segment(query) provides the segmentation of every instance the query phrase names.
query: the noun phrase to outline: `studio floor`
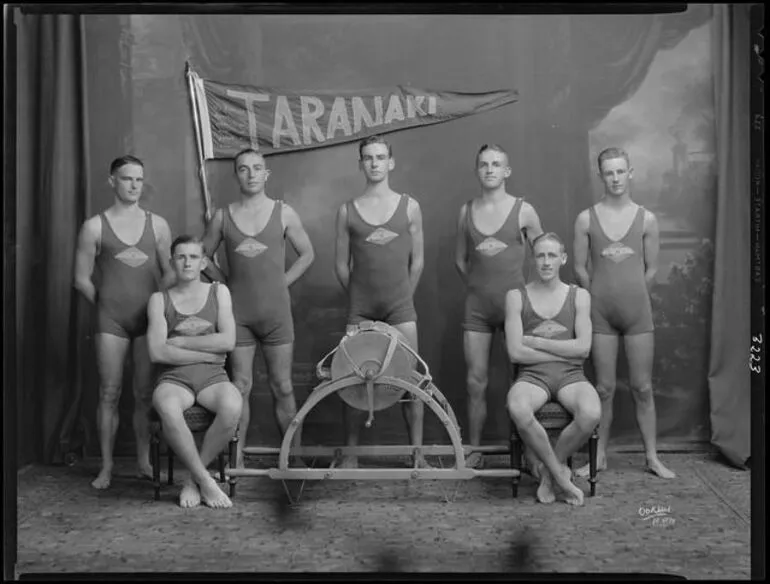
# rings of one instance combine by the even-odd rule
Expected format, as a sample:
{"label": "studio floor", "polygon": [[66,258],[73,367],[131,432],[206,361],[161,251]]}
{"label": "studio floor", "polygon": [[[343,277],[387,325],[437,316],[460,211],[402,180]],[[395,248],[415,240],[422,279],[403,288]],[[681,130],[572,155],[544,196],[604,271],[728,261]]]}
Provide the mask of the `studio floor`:
{"label": "studio floor", "polygon": [[[98,469],[98,459],[88,459],[72,467],[27,467],[18,476],[18,573],[201,572],[228,573],[257,572],[480,572],[647,573],[677,575],[692,579],[748,579],[750,575],[750,472],[732,469],[710,453],[662,453],[661,458],[679,477],[668,482],[643,471],[643,454],[610,452],[609,469],[599,475],[597,494],[578,509],[559,502],[547,506],[534,501],[534,479],[524,475],[515,501],[507,479],[488,478],[459,481],[307,481],[297,506],[286,506],[281,483],[267,478],[239,478],[234,506],[228,510],[180,509],[176,499],[185,471],[177,467],[175,486],[164,486],[161,501],[154,502],[152,484],[134,477],[131,459],[120,460],[111,489],[99,493],[88,485]],[[507,466],[507,456],[487,456],[487,466]],[[656,521],[646,515],[655,506],[661,513]],[[249,466],[270,465],[270,460],[251,460]],[[588,493],[588,481],[577,482]]]}

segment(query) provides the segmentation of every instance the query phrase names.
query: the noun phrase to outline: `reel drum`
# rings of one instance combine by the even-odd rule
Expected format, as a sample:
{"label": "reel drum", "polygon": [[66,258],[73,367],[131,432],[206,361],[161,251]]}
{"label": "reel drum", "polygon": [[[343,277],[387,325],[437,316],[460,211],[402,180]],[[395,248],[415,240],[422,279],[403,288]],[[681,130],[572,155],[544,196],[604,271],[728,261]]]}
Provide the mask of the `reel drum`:
{"label": "reel drum", "polygon": [[[388,350],[393,336],[405,343],[404,337],[394,328],[384,323],[362,323],[359,330],[352,335],[344,337],[333,357],[331,364],[331,379],[335,380],[352,375],[360,376],[358,372],[375,377],[394,377],[411,383],[414,378],[415,358],[397,341],[391,358],[382,371],[382,367],[387,358]],[[404,389],[375,380],[373,390],[373,408],[370,407],[366,381],[363,377],[359,383],[338,391],[338,395],[351,407],[365,411],[378,411],[390,407],[399,401],[406,392]]]}

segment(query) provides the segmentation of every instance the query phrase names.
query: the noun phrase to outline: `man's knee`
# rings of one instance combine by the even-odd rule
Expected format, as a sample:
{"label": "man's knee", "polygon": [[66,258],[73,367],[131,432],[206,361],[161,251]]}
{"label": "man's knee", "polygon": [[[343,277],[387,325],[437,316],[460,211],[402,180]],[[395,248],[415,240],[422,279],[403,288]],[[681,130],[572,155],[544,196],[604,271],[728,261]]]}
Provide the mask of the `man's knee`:
{"label": "man's knee", "polygon": [[237,388],[233,387],[231,391],[222,396],[217,405],[216,415],[221,418],[225,426],[235,428],[240,420],[243,404],[243,399]]}
{"label": "man's knee", "polygon": [[276,399],[280,401],[293,397],[293,384],[290,376],[276,375],[270,377],[269,383],[272,391]]}
{"label": "man's knee", "polygon": [[612,381],[599,380],[596,385],[595,389],[601,401],[606,401],[612,399],[615,393],[616,387],[616,383]]}
{"label": "man's knee", "polygon": [[152,401],[152,406],[158,414],[163,420],[168,420],[172,419],[183,418],[184,406],[179,400],[172,396],[168,392],[162,391],[157,391],[153,394]]}
{"label": "man's knee", "polygon": [[467,388],[468,394],[471,399],[483,399],[488,383],[488,373],[486,368],[478,367],[472,367],[468,369],[467,378]]}
{"label": "man's knee", "polygon": [[253,383],[253,378],[252,371],[250,370],[238,371],[233,371],[232,376],[232,382],[242,396],[248,396],[251,391]]}
{"label": "man's knee", "polygon": [[642,402],[647,402],[652,401],[653,397],[653,390],[651,382],[644,382],[640,383],[636,383],[631,385],[631,390],[633,398],[637,401]]}
{"label": "man's knee", "polygon": [[578,409],[574,418],[581,430],[585,432],[591,432],[599,424],[601,417],[601,405],[599,400],[587,400],[579,405]]}
{"label": "man's knee", "polygon": [[534,410],[529,400],[525,400],[515,392],[512,389],[507,400],[507,406],[510,417],[517,427],[525,426],[531,423],[534,419]]}
{"label": "man's knee", "polygon": [[104,384],[100,386],[99,397],[99,401],[100,405],[112,408],[117,408],[121,395],[121,386],[118,384]]}

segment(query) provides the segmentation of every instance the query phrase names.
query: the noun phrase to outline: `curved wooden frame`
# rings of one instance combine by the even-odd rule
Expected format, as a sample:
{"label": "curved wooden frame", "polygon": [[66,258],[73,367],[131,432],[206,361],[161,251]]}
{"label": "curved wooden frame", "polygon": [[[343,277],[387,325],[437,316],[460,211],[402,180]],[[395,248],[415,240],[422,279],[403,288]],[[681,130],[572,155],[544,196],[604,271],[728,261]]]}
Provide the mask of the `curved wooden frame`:
{"label": "curved wooden frame", "polygon": [[[342,343],[320,360],[316,367],[317,376],[323,381],[316,387],[289,424],[278,450],[278,468],[262,469],[232,468],[226,470],[227,476],[267,476],[284,481],[288,479],[304,480],[349,479],[468,479],[479,476],[496,477],[519,477],[520,471],[516,469],[476,469],[465,466],[465,453],[470,447],[463,446],[458,423],[454,412],[445,396],[433,383],[427,364],[407,343],[401,343],[402,347],[414,356],[425,373],[414,369],[415,379],[406,380],[402,378],[362,372],[356,369],[343,377],[333,379],[330,368],[323,367],[324,363],[338,351]],[[375,385],[389,385],[400,389],[415,399],[422,401],[441,420],[450,439],[451,445],[355,447],[293,447],[294,436],[311,410],[328,397],[352,386],[361,384],[371,385],[370,391],[375,391]],[[327,469],[317,468],[289,468],[289,458],[291,454],[300,455],[307,449],[320,456],[331,454],[336,456],[343,451],[370,451],[374,449],[388,455],[414,454],[423,449],[437,455],[454,455],[454,467],[437,469],[429,468],[390,468],[344,469],[331,467]],[[473,447],[472,450],[496,452],[499,447]],[[262,454],[274,454],[275,448],[254,448]],[[393,342],[391,338],[387,355],[391,353]],[[370,421],[374,411],[370,408]],[[244,447],[245,454],[250,447]]]}
{"label": "curved wooden frame", "polygon": [[[398,387],[419,399],[428,406],[443,423],[448,434],[455,454],[455,469],[460,470],[465,468],[464,459],[464,452],[455,414],[445,397],[434,385],[430,393],[410,383],[398,378],[384,376],[377,379],[374,384],[386,384]],[[309,412],[325,398],[350,386],[361,384],[362,380],[354,374],[344,378],[325,382],[316,387],[292,420],[284,436],[279,455],[279,470],[289,470],[288,462],[292,444],[297,429],[302,423]],[[431,394],[439,394],[441,401],[436,400]]]}

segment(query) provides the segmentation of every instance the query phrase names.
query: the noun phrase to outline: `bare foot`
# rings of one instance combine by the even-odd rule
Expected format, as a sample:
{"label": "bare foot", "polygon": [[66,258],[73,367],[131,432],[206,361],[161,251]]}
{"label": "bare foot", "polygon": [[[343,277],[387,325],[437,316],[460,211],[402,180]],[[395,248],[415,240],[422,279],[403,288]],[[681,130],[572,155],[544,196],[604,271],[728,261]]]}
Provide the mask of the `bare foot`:
{"label": "bare foot", "polygon": [[200,495],[203,503],[212,508],[228,508],[232,506],[232,503],[228,496],[223,492],[215,481],[208,476],[199,486]]}
{"label": "bare foot", "polygon": [[338,466],[338,468],[350,469],[354,469],[358,468],[358,461],[357,456],[344,456]]}
{"label": "bare foot", "polygon": [[549,472],[545,469],[540,469],[540,483],[536,493],[537,500],[544,504],[550,504],[556,501],[556,497],[552,483],[552,478]]}
{"label": "bare foot", "polygon": [[676,474],[664,466],[657,457],[656,458],[647,460],[647,470],[652,473],[662,478],[667,479],[671,479],[676,478]]}
{"label": "bare foot", "polygon": [[102,468],[97,477],[92,481],[91,486],[96,489],[103,490],[109,488],[111,483],[111,468]]}
{"label": "bare foot", "polygon": [[559,487],[564,491],[566,503],[572,505],[579,506],[583,505],[584,496],[582,490],[571,482],[571,470],[565,465],[561,467],[559,473],[554,478]]}
{"label": "bare foot", "polygon": [[[539,481],[543,479],[543,473],[548,474],[548,471],[544,467],[543,462],[539,462],[532,466],[530,470],[532,475],[535,479]],[[550,480],[550,475],[549,478]]]}
{"label": "bare foot", "polygon": [[[574,471],[575,476],[579,478],[589,478],[590,474],[590,467],[588,463]],[[597,473],[607,469],[606,457],[597,456]]]}
{"label": "bare foot", "polygon": [[242,469],[245,468],[245,458],[242,452],[236,456],[236,468]]}
{"label": "bare foot", "polygon": [[434,469],[435,467],[429,464],[422,454],[413,457],[413,468]]}
{"label": "bare foot", "polygon": [[466,457],[465,462],[465,466],[469,468],[476,469],[481,469],[484,465],[484,461],[482,453],[475,451]]}
{"label": "bare foot", "polygon": [[142,464],[138,465],[137,470],[137,478],[151,480],[153,480],[153,470],[151,465],[148,463],[146,464]]}
{"label": "bare foot", "polygon": [[180,492],[179,499],[180,507],[187,508],[197,507],[201,501],[201,495],[197,485],[192,479],[185,480],[185,482]]}

